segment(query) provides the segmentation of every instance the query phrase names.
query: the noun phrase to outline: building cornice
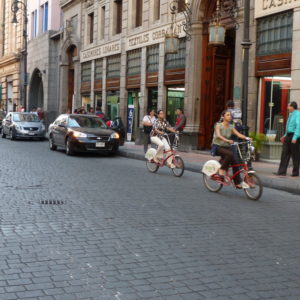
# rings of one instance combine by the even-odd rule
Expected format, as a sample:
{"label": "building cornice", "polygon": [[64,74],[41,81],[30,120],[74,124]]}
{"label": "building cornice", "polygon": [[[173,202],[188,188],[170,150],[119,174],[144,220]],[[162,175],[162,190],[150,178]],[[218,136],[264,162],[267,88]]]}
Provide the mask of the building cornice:
{"label": "building cornice", "polygon": [[12,54],[14,55],[5,56],[0,58],[0,67],[3,67],[20,61],[20,56],[17,54]]}

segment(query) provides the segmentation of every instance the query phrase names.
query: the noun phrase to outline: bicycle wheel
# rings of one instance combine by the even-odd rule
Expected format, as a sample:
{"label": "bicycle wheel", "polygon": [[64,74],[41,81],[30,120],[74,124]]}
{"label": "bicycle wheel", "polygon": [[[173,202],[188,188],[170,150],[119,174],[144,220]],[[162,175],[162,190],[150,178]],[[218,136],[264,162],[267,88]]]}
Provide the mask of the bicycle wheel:
{"label": "bicycle wheel", "polygon": [[223,185],[223,184],[220,183],[212,179],[212,178],[205,174],[203,174],[203,181],[205,186],[209,191],[214,192],[218,192],[222,189]]}
{"label": "bicycle wheel", "polygon": [[257,200],[261,197],[263,190],[263,186],[259,177],[255,174],[249,173],[251,174],[246,174],[244,178],[245,183],[247,183],[250,187],[246,189],[244,189],[244,191],[247,197],[252,200]]}
{"label": "bicycle wheel", "polygon": [[173,171],[174,176],[179,177],[181,177],[183,175],[185,166],[184,167],[184,163],[181,157],[179,156],[175,156],[173,162],[173,163],[175,166],[175,168],[172,168],[172,173]]}
{"label": "bicycle wheel", "polygon": [[160,168],[159,167],[156,163],[149,161],[151,162],[147,161],[146,160],[146,165],[149,172],[153,173],[158,172],[156,171]]}

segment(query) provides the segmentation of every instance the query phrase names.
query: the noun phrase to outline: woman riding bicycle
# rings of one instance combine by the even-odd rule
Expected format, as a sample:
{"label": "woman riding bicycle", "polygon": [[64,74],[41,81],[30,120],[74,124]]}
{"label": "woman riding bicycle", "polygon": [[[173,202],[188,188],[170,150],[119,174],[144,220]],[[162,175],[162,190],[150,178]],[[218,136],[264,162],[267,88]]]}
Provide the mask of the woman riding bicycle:
{"label": "woman riding bicycle", "polygon": [[[176,130],[172,128],[168,122],[164,117],[164,112],[160,109],[157,114],[157,120],[153,123],[153,128],[150,134],[151,140],[151,142],[157,145],[158,146],[157,151],[157,152],[154,158],[154,162],[159,163],[159,161],[163,159],[164,151],[164,149],[167,153],[171,149],[169,143],[165,137],[164,136],[168,131],[176,134]],[[175,166],[172,162],[172,157],[169,157],[167,161],[167,166],[171,168],[175,168]]]}
{"label": "woman riding bicycle", "polygon": [[[212,143],[216,148],[216,152],[215,154],[222,157],[221,166],[218,172],[219,176],[223,179],[225,178],[225,174],[231,164],[238,164],[237,158],[234,154],[234,149],[230,146],[235,143],[231,138],[232,135],[236,135],[236,136],[241,139],[247,140],[250,139],[240,133],[235,129],[233,124],[231,124],[232,118],[231,111],[225,110],[222,114],[223,121],[221,123],[217,123],[215,130],[213,139]],[[239,173],[234,179],[235,187],[242,190],[242,181]],[[234,173],[240,169],[238,167],[234,167],[233,170]]]}

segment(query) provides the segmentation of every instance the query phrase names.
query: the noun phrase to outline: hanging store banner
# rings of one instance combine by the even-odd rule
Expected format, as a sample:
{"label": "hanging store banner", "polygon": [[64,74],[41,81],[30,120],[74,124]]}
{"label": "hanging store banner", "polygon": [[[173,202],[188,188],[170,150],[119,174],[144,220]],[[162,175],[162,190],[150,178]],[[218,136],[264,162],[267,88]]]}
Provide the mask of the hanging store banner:
{"label": "hanging store banner", "polygon": [[121,41],[119,40],[120,41],[113,42],[95,47],[81,51],[81,55],[80,60],[82,62],[90,61],[96,59],[121,53]]}
{"label": "hanging store banner", "polygon": [[[126,42],[126,51],[135,49],[155,44],[161,43],[165,41],[165,35],[169,29],[171,24],[168,24],[168,25],[144,32],[131,36],[127,37]],[[177,33],[179,37],[183,37],[186,35],[183,29],[183,27],[182,22],[178,22],[177,25]]]}
{"label": "hanging store banner", "polygon": [[300,0],[255,0],[255,18],[258,18],[277,13],[287,10],[292,9],[296,7],[300,7]]}

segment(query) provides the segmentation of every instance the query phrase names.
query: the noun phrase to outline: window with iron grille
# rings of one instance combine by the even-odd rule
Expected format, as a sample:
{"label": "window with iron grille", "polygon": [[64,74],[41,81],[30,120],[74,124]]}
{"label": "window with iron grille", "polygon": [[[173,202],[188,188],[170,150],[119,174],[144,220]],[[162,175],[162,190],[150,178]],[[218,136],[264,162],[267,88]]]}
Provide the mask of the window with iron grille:
{"label": "window with iron grille", "polygon": [[120,77],[121,61],[121,56],[119,55],[116,55],[108,57],[107,62],[107,78],[113,78]]}
{"label": "window with iron grille", "polygon": [[278,54],[287,53],[292,51],[292,38],[293,18],[293,14],[292,10],[287,12],[262,18],[257,21],[257,56],[261,56]]}
{"label": "window with iron grille", "polygon": [[87,63],[82,63],[81,68],[81,81],[84,82],[90,82],[91,80],[91,62],[85,62]]}
{"label": "window with iron grille", "polygon": [[155,44],[157,45],[152,45],[148,47],[147,48],[147,72],[157,72],[159,68],[159,44]]}
{"label": "window with iron grille", "polygon": [[185,68],[186,49],[186,40],[187,39],[183,38],[179,40],[179,48],[178,53],[174,54],[166,54],[165,61],[165,69],[172,69],[181,68]]}
{"label": "window with iron grille", "polygon": [[103,71],[103,60],[102,58],[100,59],[95,60],[95,80],[100,80],[102,79]]}
{"label": "window with iron grille", "polygon": [[140,74],[141,68],[141,49],[134,49],[136,50],[128,51],[127,54],[127,75],[135,75]]}

